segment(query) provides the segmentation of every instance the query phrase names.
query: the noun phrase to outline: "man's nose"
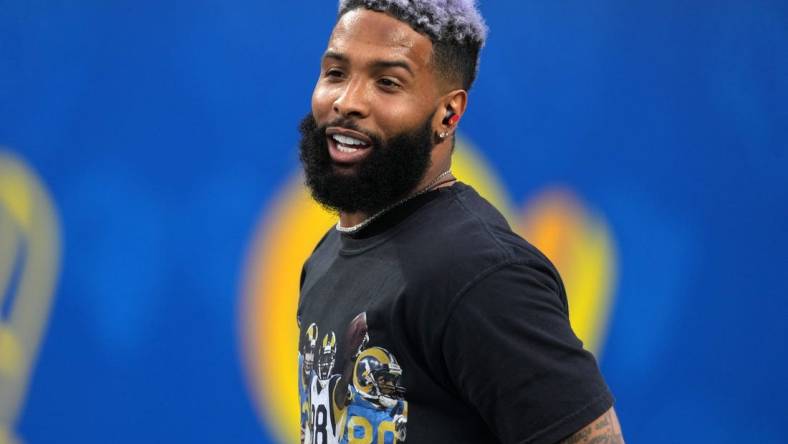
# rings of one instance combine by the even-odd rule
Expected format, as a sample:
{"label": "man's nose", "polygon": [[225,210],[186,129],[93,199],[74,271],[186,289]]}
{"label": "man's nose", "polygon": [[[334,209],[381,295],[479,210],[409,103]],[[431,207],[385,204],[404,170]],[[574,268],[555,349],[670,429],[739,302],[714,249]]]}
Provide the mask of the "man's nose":
{"label": "man's nose", "polygon": [[366,117],[369,111],[368,106],[366,86],[363,81],[359,79],[349,81],[334,102],[333,107],[334,112],[344,117],[349,117],[362,118]]}

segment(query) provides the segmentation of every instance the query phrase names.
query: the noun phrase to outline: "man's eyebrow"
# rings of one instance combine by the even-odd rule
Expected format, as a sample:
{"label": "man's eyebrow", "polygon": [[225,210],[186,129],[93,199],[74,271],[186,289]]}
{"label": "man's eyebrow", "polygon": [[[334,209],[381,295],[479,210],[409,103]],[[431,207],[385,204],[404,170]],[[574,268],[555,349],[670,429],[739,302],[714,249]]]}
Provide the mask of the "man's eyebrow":
{"label": "man's eyebrow", "polygon": [[411,76],[415,76],[410,64],[403,60],[375,60],[370,64],[374,67],[378,69],[393,68],[399,67],[404,69],[409,72]]}
{"label": "man's eyebrow", "polygon": [[[397,68],[402,68],[409,72],[411,76],[415,76],[413,69],[409,63],[404,60],[384,60],[380,59],[378,60],[374,60],[369,64],[376,69]],[[347,62],[348,58],[345,54],[332,50],[328,50],[323,54],[323,59],[333,59],[340,62]]]}
{"label": "man's eyebrow", "polygon": [[340,61],[347,61],[347,57],[343,54],[332,50],[329,50],[324,53],[323,58],[324,59],[330,58],[333,59]]}

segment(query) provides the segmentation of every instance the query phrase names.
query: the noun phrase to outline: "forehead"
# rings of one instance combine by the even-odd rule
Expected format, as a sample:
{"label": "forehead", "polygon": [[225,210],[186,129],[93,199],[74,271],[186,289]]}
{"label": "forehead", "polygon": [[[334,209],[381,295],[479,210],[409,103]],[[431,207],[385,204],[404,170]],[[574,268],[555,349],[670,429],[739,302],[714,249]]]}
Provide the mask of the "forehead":
{"label": "forehead", "polygon": [[358,8],[343,15],[335,26],[328,44],[328,50],[341,53],[350,59],[362,59],[397,58],[406,59],[418,70],[427,68],[430,64],[432,52],[432,42],[428,37],[412,29],[409,25],[394,18],[384,13]]}

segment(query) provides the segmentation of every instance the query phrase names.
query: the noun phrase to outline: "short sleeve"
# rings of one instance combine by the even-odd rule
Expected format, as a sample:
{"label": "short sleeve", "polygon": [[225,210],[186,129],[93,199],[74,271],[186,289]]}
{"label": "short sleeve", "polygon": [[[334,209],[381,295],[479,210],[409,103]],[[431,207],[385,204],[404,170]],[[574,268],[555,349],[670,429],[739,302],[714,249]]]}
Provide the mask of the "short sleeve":
{"label": "short sleeve", "polygon": [[569,323],[563,287],[553,268],[541,263],[513,263],[503,265],[479,276],[455,302],[443,336],[443,356],[448,374],[457,391],[471,404],[503,443],[554,443],[574,433],[597,418],[612,406],[613,398],[601,375],[593,355],[583,349],[581,342],[572,331]]}

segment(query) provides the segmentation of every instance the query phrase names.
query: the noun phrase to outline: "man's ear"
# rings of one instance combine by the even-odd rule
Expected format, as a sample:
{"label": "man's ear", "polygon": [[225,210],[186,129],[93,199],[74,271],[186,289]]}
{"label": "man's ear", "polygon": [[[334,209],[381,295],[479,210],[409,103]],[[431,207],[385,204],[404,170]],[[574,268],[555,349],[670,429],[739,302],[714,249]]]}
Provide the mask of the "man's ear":
{"label": "man's ear", "polygon": [[443,114],[441,118],[441,121],[445,128],[445,130],[452,130],[459,121],[467,108],[467,100],[468,96],[466,91],[462,89],[458,89],[447,93],[443,98],[442,103],[444,104],[443,109]]}

